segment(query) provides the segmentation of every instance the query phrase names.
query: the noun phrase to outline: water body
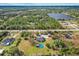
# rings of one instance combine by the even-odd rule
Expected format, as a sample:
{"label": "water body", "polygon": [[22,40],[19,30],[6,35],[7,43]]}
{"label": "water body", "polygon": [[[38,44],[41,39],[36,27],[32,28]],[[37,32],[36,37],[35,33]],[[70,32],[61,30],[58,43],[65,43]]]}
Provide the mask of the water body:
{"label": "water body", "polygon": [[0,6],[0,9],[79,9],[79,6]]}
{"label": "water body", "polygon": [[[10,10],[11,8],[11,10],[16,9],[19,10],[23,9],[21,10],[26,10],[31,9],[29,10],[34,9],[66,9],[64,10],[73,9],[79,9],[79,6],[0,6],[0,9]],[[49,16],[56,19],[72,19],[72,17],[68,16],[70,15],[60,14],[53,14],[49,13],[48,16]],[[12,13],[13,14],[17,13],[15,12],[13,12],[11,11],[10,14]],[[1,14],[3,13],[1,12],[0,12]]]}
{"label": "water body", "polygon": [[49,13],[48,16],[53,18],[57,20],[60,19],[61,19],[64,20],[62,19],[66,20],[73,19],[73,17],[71,17],[68,15],[56,13]]}

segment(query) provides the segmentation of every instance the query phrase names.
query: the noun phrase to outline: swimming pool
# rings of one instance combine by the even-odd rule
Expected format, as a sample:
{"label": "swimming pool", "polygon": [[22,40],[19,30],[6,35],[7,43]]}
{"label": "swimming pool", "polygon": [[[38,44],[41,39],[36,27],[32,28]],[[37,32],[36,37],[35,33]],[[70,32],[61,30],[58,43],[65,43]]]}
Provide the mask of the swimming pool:
{"label": "swimming pool", "polygon": [[37,44],[36,47],[40,48],[44,48],[44,44]]}

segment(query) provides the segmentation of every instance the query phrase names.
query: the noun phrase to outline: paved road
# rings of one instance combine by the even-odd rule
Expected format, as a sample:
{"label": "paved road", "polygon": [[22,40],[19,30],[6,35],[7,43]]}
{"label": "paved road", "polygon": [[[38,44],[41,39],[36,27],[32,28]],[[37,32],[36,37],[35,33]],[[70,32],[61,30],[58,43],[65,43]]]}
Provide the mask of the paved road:
{"label": "paved road", "polygon": [[29,32],[41,32],[52,31],[52,32],[55,31],[79,31],[79,29],[55,29],[51,30],[0,30],[0,32],[4,31],[13,32],[20,32],[24,31]]}

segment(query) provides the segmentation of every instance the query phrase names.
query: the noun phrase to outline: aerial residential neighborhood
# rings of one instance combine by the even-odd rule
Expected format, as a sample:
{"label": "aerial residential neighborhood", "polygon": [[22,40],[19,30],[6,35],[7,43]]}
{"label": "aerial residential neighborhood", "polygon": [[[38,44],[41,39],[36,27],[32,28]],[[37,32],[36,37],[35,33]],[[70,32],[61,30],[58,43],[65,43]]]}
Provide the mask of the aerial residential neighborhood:
{"label": "aerial residential neighborhood", "polygon": [[[38,32],[29,32],[25,31],[21,32],[17,31],[15,32],[9,32],[8,31],[9,35],[2,35],[0,38],[0,55],[9,56],[13,55],[14,56],[21,56],[19,55],[24,56],[36,56],[34,55],[39,56],[47,55],[49,56],[53,55],[51,56],[64,55],[78,55],[79,51],[78,53],[79,47],[78,49],[79,45],[79,40],[78,42],[79,35],[79,31],[57,31],[51,32],[53,31]],[[0,34],[6,33],[4,32],[0,32]]]}
{"label": "aerial residential neighborhood", "polygon": [[61,6],[49,5],[51,6],[47,5],[46,6],[44,5],[38,6],[32,5],[34,6],[30,5],[31,6],[23,5],[25,6],[21,5],[20,6],[14,5],[15,6],[11,5],[9,6],[3,5],[5,6],[0,5],[0,56],[78,56],[79,54],[79,6],[73,6],[69,5],[71,6],[66,5],[68,6],[62,5],[64,6],[60,5]]}

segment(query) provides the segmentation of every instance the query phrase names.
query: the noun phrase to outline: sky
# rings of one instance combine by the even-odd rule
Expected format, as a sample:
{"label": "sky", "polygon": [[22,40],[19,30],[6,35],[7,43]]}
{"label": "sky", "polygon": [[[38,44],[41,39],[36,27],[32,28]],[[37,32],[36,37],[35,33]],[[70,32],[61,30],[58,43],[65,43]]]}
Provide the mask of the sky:
{"label": "sky", "polygon": [[0,3],[0,6],[79,6],[79,3]]}

